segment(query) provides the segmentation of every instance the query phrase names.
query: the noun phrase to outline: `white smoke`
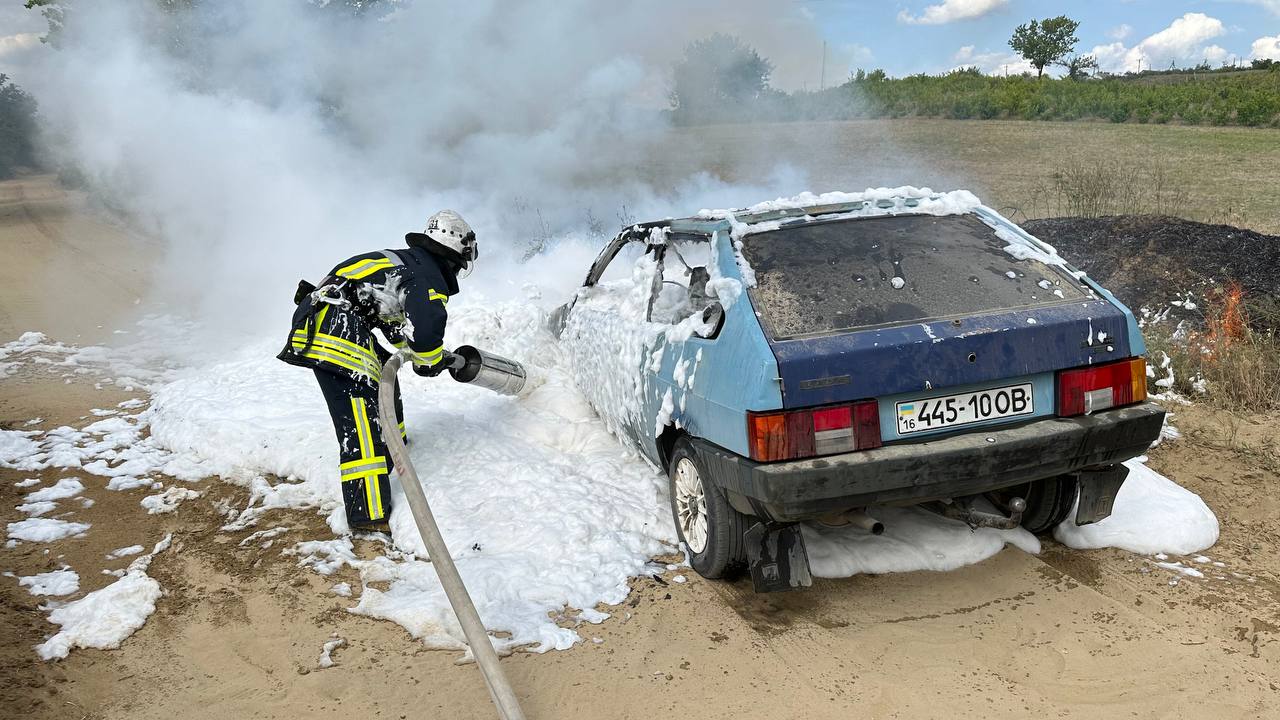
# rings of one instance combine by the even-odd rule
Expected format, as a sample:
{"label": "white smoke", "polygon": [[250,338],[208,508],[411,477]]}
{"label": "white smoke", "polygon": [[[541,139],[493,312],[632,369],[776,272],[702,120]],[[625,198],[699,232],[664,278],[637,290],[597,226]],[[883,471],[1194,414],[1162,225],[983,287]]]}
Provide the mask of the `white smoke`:
{"label": "white smoke", "polygon": [[786,75],[787,52],[771,28],[782,22],[806,53],[820,45],[816,31],[787,2],[751,2],[746,9],[731,0],[693,3],[564,1],[376,4],[364,15],[299,0],[265,3],[242,0],[194,3],[194,10],[167,16],[153,0],[71,4],[59,51],[47,53],[31,84],[50,130],[50,149],[61,162],[80,168],[92,188],[105,195],[165,248],[155,267],[165,302],[182,302],[175,312],[257,329],[281,328],[297,277],[316,278],[349,254],[396,245],[438,207],[456,208],[476,226],[483,257],[471,284],[492,292],[514,284],[528,271],[517,262],[531,248],[565,236],[580,238],[580,249],[559,273],[564,289],[585,270],[580,260],[603,240],[586,234],[613,233],[624,218],[643,220],[797,191],[796,180],[735,189],[699,172],[672,180],[650,156],[667,127],[661,114],[671,65],[688,41],[717,29],[716,17],[755,31]]}

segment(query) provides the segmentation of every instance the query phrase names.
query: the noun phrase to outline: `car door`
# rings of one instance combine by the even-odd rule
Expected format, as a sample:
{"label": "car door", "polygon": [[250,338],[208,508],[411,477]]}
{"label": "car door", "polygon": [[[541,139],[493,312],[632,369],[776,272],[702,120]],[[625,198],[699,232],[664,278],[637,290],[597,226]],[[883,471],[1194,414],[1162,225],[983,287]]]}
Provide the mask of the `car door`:
{"label": "car door", "polygon": [[658,438],[668,427],[697,433],[702,394],[694,383],[706,351],[710,351],[724,319],[724,311],[714,290],[710,289],[713,273],[718,274],[716,253],[707,235],[671,234],[658,256],[660,283],[654,283],[648,318],[657,329],[647,371],[649,382],[645,389],[646,415],[651,421],[649,438]]}
{"label": "car door", "polygon": [[576,384],[611,432],[633,445],[651,459],[653,454],[652,425],[644,419],[652,349],[660,329],[648,320],[655,284],[661,284],[660,265],[661,237],[650,238],[650,234],[633,228],[625,232],[607,246],[591,269],[585,286],[580,288],[573,301],[552,323],[561,323],[560,340]]}

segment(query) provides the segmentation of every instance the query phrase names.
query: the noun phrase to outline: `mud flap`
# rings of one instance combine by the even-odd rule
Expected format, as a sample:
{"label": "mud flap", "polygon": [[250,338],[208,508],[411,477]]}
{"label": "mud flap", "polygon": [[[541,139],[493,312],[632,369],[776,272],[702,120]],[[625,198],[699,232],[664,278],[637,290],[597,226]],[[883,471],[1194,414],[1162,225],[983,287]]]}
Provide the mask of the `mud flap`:
{"label": "mud flap", "polygon": [[1121,464],[1083,470],[1078,473],[1078,482],[1079,492],[1076,516],[1076,525],[1083,525],[1095,523],[1111,515],[1115,499],[1128,473],[1128,468]]}
{"label": "mud flap", "polygon": [[774,524],[756,523],[744,534],[750,571],[756,593],[784,591],[811,586],[812,580],[808,559],[799,525],[793,524]]}

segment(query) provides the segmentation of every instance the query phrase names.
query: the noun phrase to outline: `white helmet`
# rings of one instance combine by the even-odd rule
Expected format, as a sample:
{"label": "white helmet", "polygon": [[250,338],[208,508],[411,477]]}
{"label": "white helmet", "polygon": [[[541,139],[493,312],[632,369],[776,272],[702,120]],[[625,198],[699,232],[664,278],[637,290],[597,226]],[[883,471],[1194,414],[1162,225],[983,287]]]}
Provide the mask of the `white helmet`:
{"label": "white helmet", "polygon": [[469,271],[472,263],[478,256],[478,246],[475,235],[468,223],[457,213],[446,208],[434,214],[428,219],[424,234],[440,245],[456,253],[463,266],[463,271]]}

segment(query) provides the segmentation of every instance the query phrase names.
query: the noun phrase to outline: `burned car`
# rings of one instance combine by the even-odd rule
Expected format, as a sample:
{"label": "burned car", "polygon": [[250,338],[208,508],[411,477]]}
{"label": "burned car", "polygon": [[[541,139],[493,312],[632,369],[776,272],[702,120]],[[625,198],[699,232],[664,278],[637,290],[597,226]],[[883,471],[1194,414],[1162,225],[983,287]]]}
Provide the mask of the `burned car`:
{"label": "burned car", "polygon": [[1147,398],[1145,344],[1131,312],[1090,278],[966,191],[940,193],[903,188],[852,194],[834,193],[630,226],[604,247],[574,298],[550,317],[578,384],[608,427],[669,476],[671,511],[694,570],[716,579],[749,568],[758,591],[808,585],[808,564],[797,523],[813,519],[850,521],[878,530],[868,511],[876,506],[920,504],[973,525],[1047,531],[1065,520],[1085,525],[1107,517],[1128,470],[1120,463],[1143,453],[1160,434],[1164,412]]}

